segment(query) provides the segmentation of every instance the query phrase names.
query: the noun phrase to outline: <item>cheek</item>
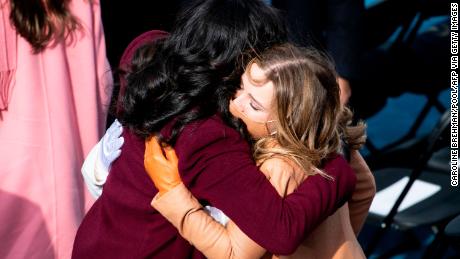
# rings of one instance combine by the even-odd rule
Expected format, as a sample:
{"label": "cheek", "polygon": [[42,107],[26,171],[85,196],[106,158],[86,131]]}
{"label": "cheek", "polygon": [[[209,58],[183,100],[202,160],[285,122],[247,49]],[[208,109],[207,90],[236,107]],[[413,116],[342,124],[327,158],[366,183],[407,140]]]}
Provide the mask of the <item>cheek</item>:
{"label": "cheek", "polygon": [[265,122],[269,120],[270,115],[268,112],[256,111],[255,112],[252,108],[248,108],[246,113],[249,118],[254,121],[259,122]]}

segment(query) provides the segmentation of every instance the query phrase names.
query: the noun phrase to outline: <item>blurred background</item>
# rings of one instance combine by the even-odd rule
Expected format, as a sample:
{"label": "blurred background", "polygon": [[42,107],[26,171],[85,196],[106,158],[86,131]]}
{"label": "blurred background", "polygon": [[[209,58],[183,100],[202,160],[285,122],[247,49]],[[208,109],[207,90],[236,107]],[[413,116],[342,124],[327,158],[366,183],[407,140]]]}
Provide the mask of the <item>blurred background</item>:
{"label": "blurred background", "polygon": [[[450,2],[442,0],[344,0],[288,1],[266,1],[285,13],[290,26],[293,40],[301,44],[312,44],[330,53],[336,61],[340,76],[346,79],[351,89],[351,96],[348,100],[358,119],[364,119],[368,126],[368,141],[362,152],[375,175],[378,191],[365,226],[358,239],[369,258],[460,258],[459,227],[460,202],[459,187],[452,187],[450,183],[450,141],[448,137],[450,130],[450,31]],[[169,31],[177,11],[186,0],[150,1],[133,0],[129,2],[101,0],[102,12],[109,60],[113,68],[117,67],[122,53],[132,39],[144,32],[153,29]]]}

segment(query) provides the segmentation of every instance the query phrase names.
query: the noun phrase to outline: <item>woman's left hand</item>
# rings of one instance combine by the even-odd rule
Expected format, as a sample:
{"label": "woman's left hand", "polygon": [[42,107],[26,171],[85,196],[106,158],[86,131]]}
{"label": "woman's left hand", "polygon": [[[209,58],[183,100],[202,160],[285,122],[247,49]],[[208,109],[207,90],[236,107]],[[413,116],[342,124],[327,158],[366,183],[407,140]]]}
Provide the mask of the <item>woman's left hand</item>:
{"label": "woman's left hand", "polygon": [[178,159],[174,150],[172,147],[161,147],[156,138],[153,137],[145,141],[144,166],[149,176],[158,190],[160,195],[164,194],[178,185],[182,182],[179,174],[178,165]]}

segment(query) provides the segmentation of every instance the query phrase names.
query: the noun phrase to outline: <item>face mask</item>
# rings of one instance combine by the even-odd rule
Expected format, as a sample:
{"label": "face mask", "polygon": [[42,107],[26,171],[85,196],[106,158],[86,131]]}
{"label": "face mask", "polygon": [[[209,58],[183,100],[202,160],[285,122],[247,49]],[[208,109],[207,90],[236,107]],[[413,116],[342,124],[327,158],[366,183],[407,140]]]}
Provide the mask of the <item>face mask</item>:
{"label": "face mask", "polygon": [[229,108],[232,115],[240,119],[245,123],[248,130],[248,131],[254,139],[258,139],[264,137],[276,134],[276,130],[274,120],[270,120],[265,122],[261,122],[255,121],[251,119],[245,114],[239,110],[232,100],[230,102]]}

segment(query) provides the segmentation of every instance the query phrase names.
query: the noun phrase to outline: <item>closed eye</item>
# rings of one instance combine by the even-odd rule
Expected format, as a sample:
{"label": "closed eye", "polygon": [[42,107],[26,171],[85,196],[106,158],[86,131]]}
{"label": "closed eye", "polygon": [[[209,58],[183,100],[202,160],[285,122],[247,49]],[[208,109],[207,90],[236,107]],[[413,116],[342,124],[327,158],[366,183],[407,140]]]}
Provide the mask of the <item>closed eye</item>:
{"label": "closed eye", "polygon": [[256,106],[251,102],[249,104],[253,110],[254,109],[256,111],[261,111],[261,109]]}

